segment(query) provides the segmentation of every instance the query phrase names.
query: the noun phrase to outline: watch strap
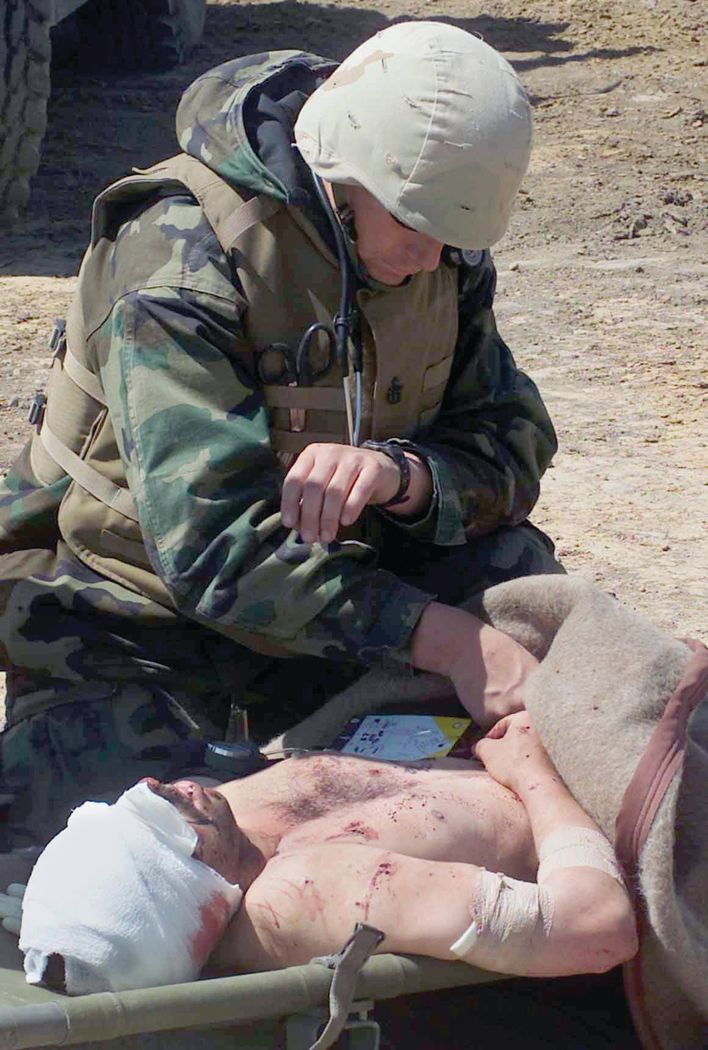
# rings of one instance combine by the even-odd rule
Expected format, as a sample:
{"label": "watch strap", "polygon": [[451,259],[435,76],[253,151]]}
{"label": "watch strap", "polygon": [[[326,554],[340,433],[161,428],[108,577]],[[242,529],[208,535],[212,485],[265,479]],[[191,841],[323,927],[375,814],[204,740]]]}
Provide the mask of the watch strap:
{"label": "watch strap", "polygon": [[407,501],[411,477],[411,470],[409,460],[400,446],[391,442],[368,440],[363,442],[360,447],[380,452],[387,456],[398,466],[400,479],[398,490],[392,498],[383,503],[372,504],[380,509],[386,509],[400,504]]}

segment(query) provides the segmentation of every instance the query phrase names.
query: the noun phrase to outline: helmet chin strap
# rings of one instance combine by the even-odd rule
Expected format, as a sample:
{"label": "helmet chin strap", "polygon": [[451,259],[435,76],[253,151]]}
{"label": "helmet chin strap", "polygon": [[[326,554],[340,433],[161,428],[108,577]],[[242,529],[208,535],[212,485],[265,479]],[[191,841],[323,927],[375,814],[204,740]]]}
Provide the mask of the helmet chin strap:
{"label": "helmet chin strap", "polygon": [[359,256],[357,249],[357,233],[354,213],[346,195],[346,187],[342,184],[330,184],[335,202],[334,213],[344,234],[343,241],[347,251],[352,270],[360,282],[376,290],[386,290],[389,286],[384,284],[371,275],[366,265]]}
{"label": "helmet chin strap", "polygon": [[362,283],[371,284],[374,280],[369,273],[365,265],[359,257],[356,246],[357,236],[355,216],[347,198],[345,186],[341,184],[330,184],[335,204],[334,212],[344,233],[344,241],[352,268],[357,277]]}

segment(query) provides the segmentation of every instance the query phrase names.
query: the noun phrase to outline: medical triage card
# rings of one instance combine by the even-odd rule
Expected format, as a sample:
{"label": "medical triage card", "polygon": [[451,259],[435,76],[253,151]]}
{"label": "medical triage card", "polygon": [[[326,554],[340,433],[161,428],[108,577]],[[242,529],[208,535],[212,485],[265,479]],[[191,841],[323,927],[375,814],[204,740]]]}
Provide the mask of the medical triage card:
{"label": "medical triage card", "polygon": [[400,761],[409,761],[446,756],[469,757],[472,744],[471,719],[448,716],[377,714],[352,719],[334,743],[334,748],[344,753],[383,760]]}

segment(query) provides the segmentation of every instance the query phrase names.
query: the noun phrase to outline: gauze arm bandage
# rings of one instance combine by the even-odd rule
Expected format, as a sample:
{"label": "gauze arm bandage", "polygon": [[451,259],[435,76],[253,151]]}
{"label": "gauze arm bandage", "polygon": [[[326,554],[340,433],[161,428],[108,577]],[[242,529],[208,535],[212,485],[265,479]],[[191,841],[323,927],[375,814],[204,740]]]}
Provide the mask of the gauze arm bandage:
{"label": "gauze arm bandage", "polygon": [[[616,941],[614,924],[628,906],[621,874],[611,845],[599,831],[582,827],[565,827],[547,836],[539,848],[538,882],[533,884],[481,869],[477,899],[471,907],[473,921],[450,950],[461,959],[481,967],[515,975],[552,975],[606,969],[615,964],[613,951],[623,951]],[[619,882],[619,894],[606,879],[592,878],[594,871]],[[564,878],[547,881],[558,872],[565,872]],[[615,897],[620,908],[606,907],[615,903]]]}
{"label": "gauze arm bandage", "polygon": [[451,945],[451,952],[470,963],[504,973],[523,975],[530,971],[525,968],[534,951],[535,943],[549,937],[553,928],[554,902],[552,893],[540,885],[520,881],[504,875],[481,869],[477,901],[472,907],[473,921],[459,939]]}
{"label": "gauze arm bandage", "polygon": [[549,876],[555,871],[573,867],[584,867],[602,871],[624,886],[624,880],[612,846],[602,833],[597,830],[584,827],[563,827],[547,836],[539,846],[539,864],[537,878],[539,884],[546,882]]}

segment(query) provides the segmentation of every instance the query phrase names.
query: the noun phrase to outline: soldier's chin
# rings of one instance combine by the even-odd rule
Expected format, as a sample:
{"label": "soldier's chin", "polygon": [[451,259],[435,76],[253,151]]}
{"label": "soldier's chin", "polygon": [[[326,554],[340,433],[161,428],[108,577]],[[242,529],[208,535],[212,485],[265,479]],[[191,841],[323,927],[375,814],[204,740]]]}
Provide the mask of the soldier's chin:
{"label": "soldier's chin", "polygon": [[406,271],[402,271],[383,263],[374,262],[367,266],[367,274],[374,280],[380,283],[392,286],[397,286],[403,283],[411,274]]}

